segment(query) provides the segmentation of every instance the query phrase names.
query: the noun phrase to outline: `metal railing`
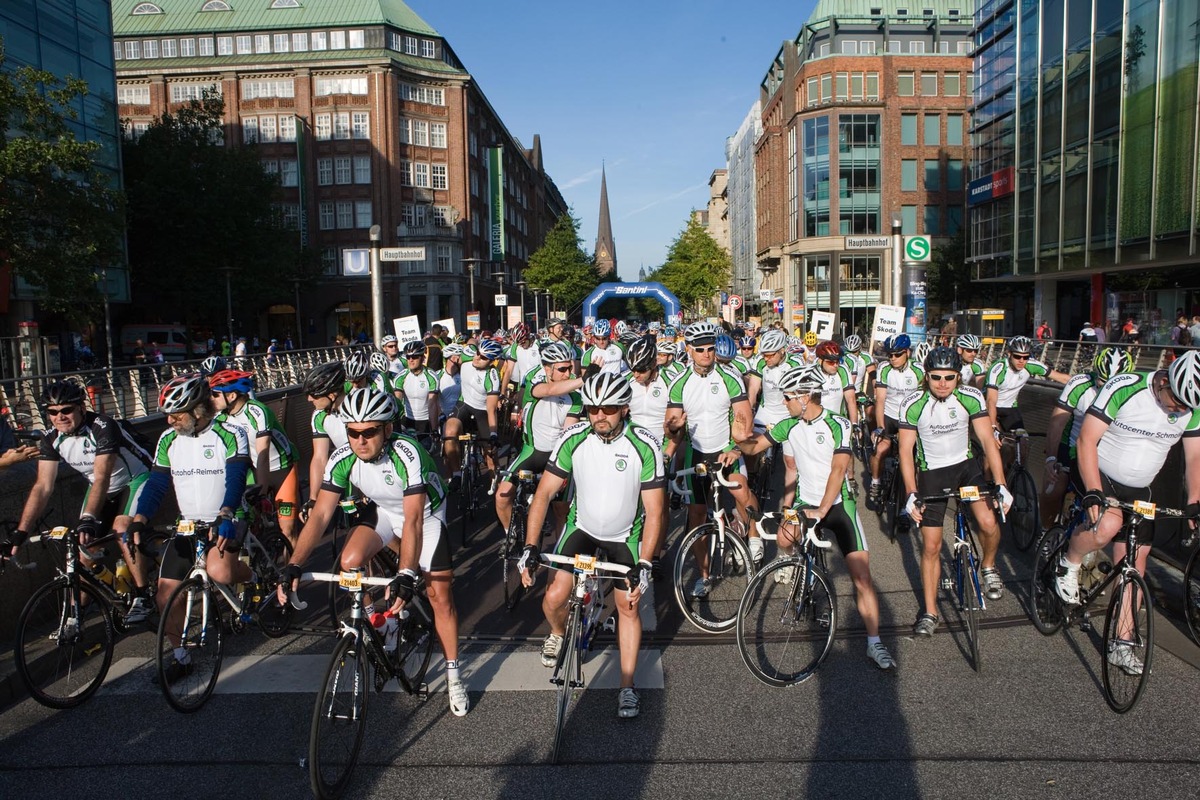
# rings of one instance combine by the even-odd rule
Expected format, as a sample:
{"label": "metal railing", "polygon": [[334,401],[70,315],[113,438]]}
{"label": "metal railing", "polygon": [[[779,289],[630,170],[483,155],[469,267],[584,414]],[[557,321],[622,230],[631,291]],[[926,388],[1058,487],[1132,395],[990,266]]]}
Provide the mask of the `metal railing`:
{"label": "metal railing", "polygon": [[[1072,375],[1088,371],[1097,351],[1104,347],[1114,347],[1126,350],[1133,356],[1136,371],[1149,371],[1165,368],[1174,357],[1177,351],[1196,350],[1200,348],[1114,342],[1085,342],[1065,340],[1034,341],[1031,356],[1057,370]],[[998,341],[983,345],[976,360],[988,367],[1004,354],[1005,343]],[[945,343],[953,346],[956,335],[946,337],[930,336],[930,342]]]}

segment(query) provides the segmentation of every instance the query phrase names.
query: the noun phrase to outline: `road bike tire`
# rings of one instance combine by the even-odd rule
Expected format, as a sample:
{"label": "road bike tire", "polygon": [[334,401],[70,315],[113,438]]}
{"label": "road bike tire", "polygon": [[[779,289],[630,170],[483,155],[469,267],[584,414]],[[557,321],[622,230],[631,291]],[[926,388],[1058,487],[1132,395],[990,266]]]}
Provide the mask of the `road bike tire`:
{"label": "road bike tire", "polygon": [[414,603],[409,615],[402,623],[399,635],[397,648],[393,656],[393,662],[399,672],[403,677],[401,681],[407,691],[414,693],[421,691],[430,661],[436,635],[432,618],[432,610],[427,600],[423,598]]}
{"label": "road bike tire", "polygon": [[1027,551],[1035,541],[1040,530],[1040,520],[1037,488],[1031,475],[1024,467],[1011,469],[1008,479],[1008,487],[1013,496],[1013,503],[1006,517],[1010,526],[1013,542],[1020,551]]}
{"label": "road bike tire", "polygon": [[982,671],[979,636],[979,619],[981,610],[980,593],[976,568],[977,562],[971,548],[958,547],[955,551],[955,589],[960,613],[963,619],[973,669],[978,673]]}
{"label": "road bike tire", "polygon": [[526,536],[525,509],[519,505],[514,505],[510,522],[500,549],[500,557],[505,597],[505,608],[512,613],[524,595],[525,588],[521,580],[521,574],[516,565],[516,560],[523,550]]}
{"label": "road bike tire", "polygon": [[1047,530],[1040,538],[1035,548],[1028,600],[1028,609],[1031,620],[1038,632],[1046,636],[1053,635],[1061,629],[1065,621],[1065,610],[1055,588],[1055,583],[1060,549],[1066,540],[1066,532],[1061,526],[1055,525]]}
{"label": "road bike tire", "polygon": [[897,517],[897,506],[893,494],[895,482],[895,472],[885,464],[879,492],[876,511],[879,518],[881,530],[890,541],[895,541],[896,537]]}
{"label": "road bike tire", "polygon": [[289,562],[293,549],[291,542],[280,531],[272,531],[261,542],[271,561],[269,575],[259,574],[261,592],[258,606],[255,610],[258,624],[263,633],[270,638],[281,638],[287,634],[292,623],[293,611],[290,603],[280,607],[277,600],[275,575]]}
{"label": "road bike tire", "polygon": [[[1101,655],[1103,684],[1106,702],[1117,713],[1126,713],[1136,705],[1143,692],[1152,667],[1154,638],[1153,601],[1144,578],[1131,570],[1119,577],[1113,590],[1106,615]],[[1118,642],[1129,643],[1143,665],[1140,675],[1132,675],[1109,661],[1108,655],[1111,645]],[[1137,610],[1131,616],[1131,630],[1125,635],[1120,630],[1119,609],[1127,597]]]}
{"label": "road bike tire", "polygon": [[1190,635],[1196,643],[1200,645],[1200,548],[1194,550],[1188,561],[1184,574],[1184,615],[1187,622]]}
{"label": "road bike tire", "polygon": [[575,689],[572,685],[578,668],[580,627],[581,623],[581,606],[575,605],[570,614],[558,661],[557,672],[561,679],[561,684],[557,687],[556,700],[555,729],[551,754],[551,763],[559,764],[561,755],[568,709]]}
{"label": "road bike tire", "polygon": [[[180,583],[168,600],[161,615],[157,640],[157,666],[159,686],[171,707],[182,713],[192,713],[203,707],[214,690],[222,666],[224,625],[221,616],[222,599],[218,591],[198,577],[191,577]],[[176,633],[189,658],[192,667],[191,672],[173,684],[167,684],[165,673],[174,658],[175,645],[171,641],[170,633]],[[183,613],[182,622],[175,628],[169,622],[176,613]]]}
{"label": "road bike tire", "polygon": [[717,564],[710,564],[709,575],[712,583],[706,596],[693,597],[693,587],[701,576],[703,563],[710,562],[720,535],[716,524],[710,522],[698,526],[683,537],[676,552],[674,567],[674,591],[677,603],[685,618],[695,627],[705,633],[718,634],[732,629],[736,624],[740,602],[753,576],[753,565],[747,545],[738,537],[726,531],[723,536],[722,558]]}
{"label": "road bike tire", "polygon": [[460,504],[461,514],[461,546],[465,547],[470,540],[473,524],[476,517],[476,498],[478,491],[478,485],[477,464],[473,463],[471,459],[467,458],[462,475]]}
{"label": "road bike tire", "polygon": [[310,786],[315,796],[324,800],[341,796],[352,775],[365,734],[369,693],[368,664],[363,645],[355,635],[346,634],[339,638],[325,673],[314,707],[310,729],[308,756]]}
{"label": "road bike tire", "polygon": [[827,573],[818,566],[805,567],[803,558],[791,557],[776,560],[755,575],[741,601],[736,624],[737,641],[742,660],[753,675],[768,686],[781,687],[796,685],[810,678],[829,654],[837,631],[836,597]]}
{"label": "road bike tire", "polygon": [[[74,708],[89,699],[102,684],[111,664],[115,643],[112,608],[95,593],[88,602],[80,604],[74,636],[63,631],[64,623],[75,603],[69,578],[62,576],[40,587],[27,601],[18,619],[14,656],[18,673],[33,698],[42,705],[57,709]],[[87,588],[87,580],[80,581],[80,594]]]}

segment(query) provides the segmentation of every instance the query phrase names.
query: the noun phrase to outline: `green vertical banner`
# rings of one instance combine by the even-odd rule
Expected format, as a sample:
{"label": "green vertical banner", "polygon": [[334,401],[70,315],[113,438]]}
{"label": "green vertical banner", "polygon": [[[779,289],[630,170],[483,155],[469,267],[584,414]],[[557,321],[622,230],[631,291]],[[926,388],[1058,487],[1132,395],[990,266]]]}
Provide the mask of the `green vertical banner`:
{"label": "green vertical banner", "polygon": [[503,147],[488,147],[489,169],[489,187],[490,209],[489,220],[491,248],[490,261],[504,261],[506,249],[505,237]]}
{"label": "green vertical banner", "polygon": [[309,243],[309,232],[306,199],[306,157],[305,153],[306,119],[296,115],[296,139],[299,217],[299,230],[301,247],[307,247]]}

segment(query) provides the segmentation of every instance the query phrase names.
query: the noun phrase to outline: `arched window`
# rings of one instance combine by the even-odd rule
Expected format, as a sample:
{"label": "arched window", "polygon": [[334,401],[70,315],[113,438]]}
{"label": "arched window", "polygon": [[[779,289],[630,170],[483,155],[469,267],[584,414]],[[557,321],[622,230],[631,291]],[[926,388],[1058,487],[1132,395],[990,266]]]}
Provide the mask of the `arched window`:
{"label": "arched window", "polygon": [[201,10],[203,12],[211,11],[215,12],[226,11],[233,11],[232,7],[224,0],[208,0],[203,6]]}
{"label": "arched window", "polygon": [[300,6],[299,0],[273,0],[270,9],[287,8],[299,8]]}
{"label": "arched window", "polygon": [[137,4],[132,11],[132,15],[159,14],[163,14],[164,13],[161,8],[153,3],[147,2]]}

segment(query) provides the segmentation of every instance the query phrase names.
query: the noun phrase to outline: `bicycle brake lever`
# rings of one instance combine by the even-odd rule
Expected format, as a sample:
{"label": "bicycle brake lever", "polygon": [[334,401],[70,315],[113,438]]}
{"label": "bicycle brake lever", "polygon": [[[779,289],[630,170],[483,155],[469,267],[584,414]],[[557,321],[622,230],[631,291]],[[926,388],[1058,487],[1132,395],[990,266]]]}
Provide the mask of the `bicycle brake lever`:
{"label": "bicycle brake lever", "polygon": [[295,610],[302,611],[308,608],[308,604],[300,599],[297,592],[293,591],[288,591],[288,602]]}

